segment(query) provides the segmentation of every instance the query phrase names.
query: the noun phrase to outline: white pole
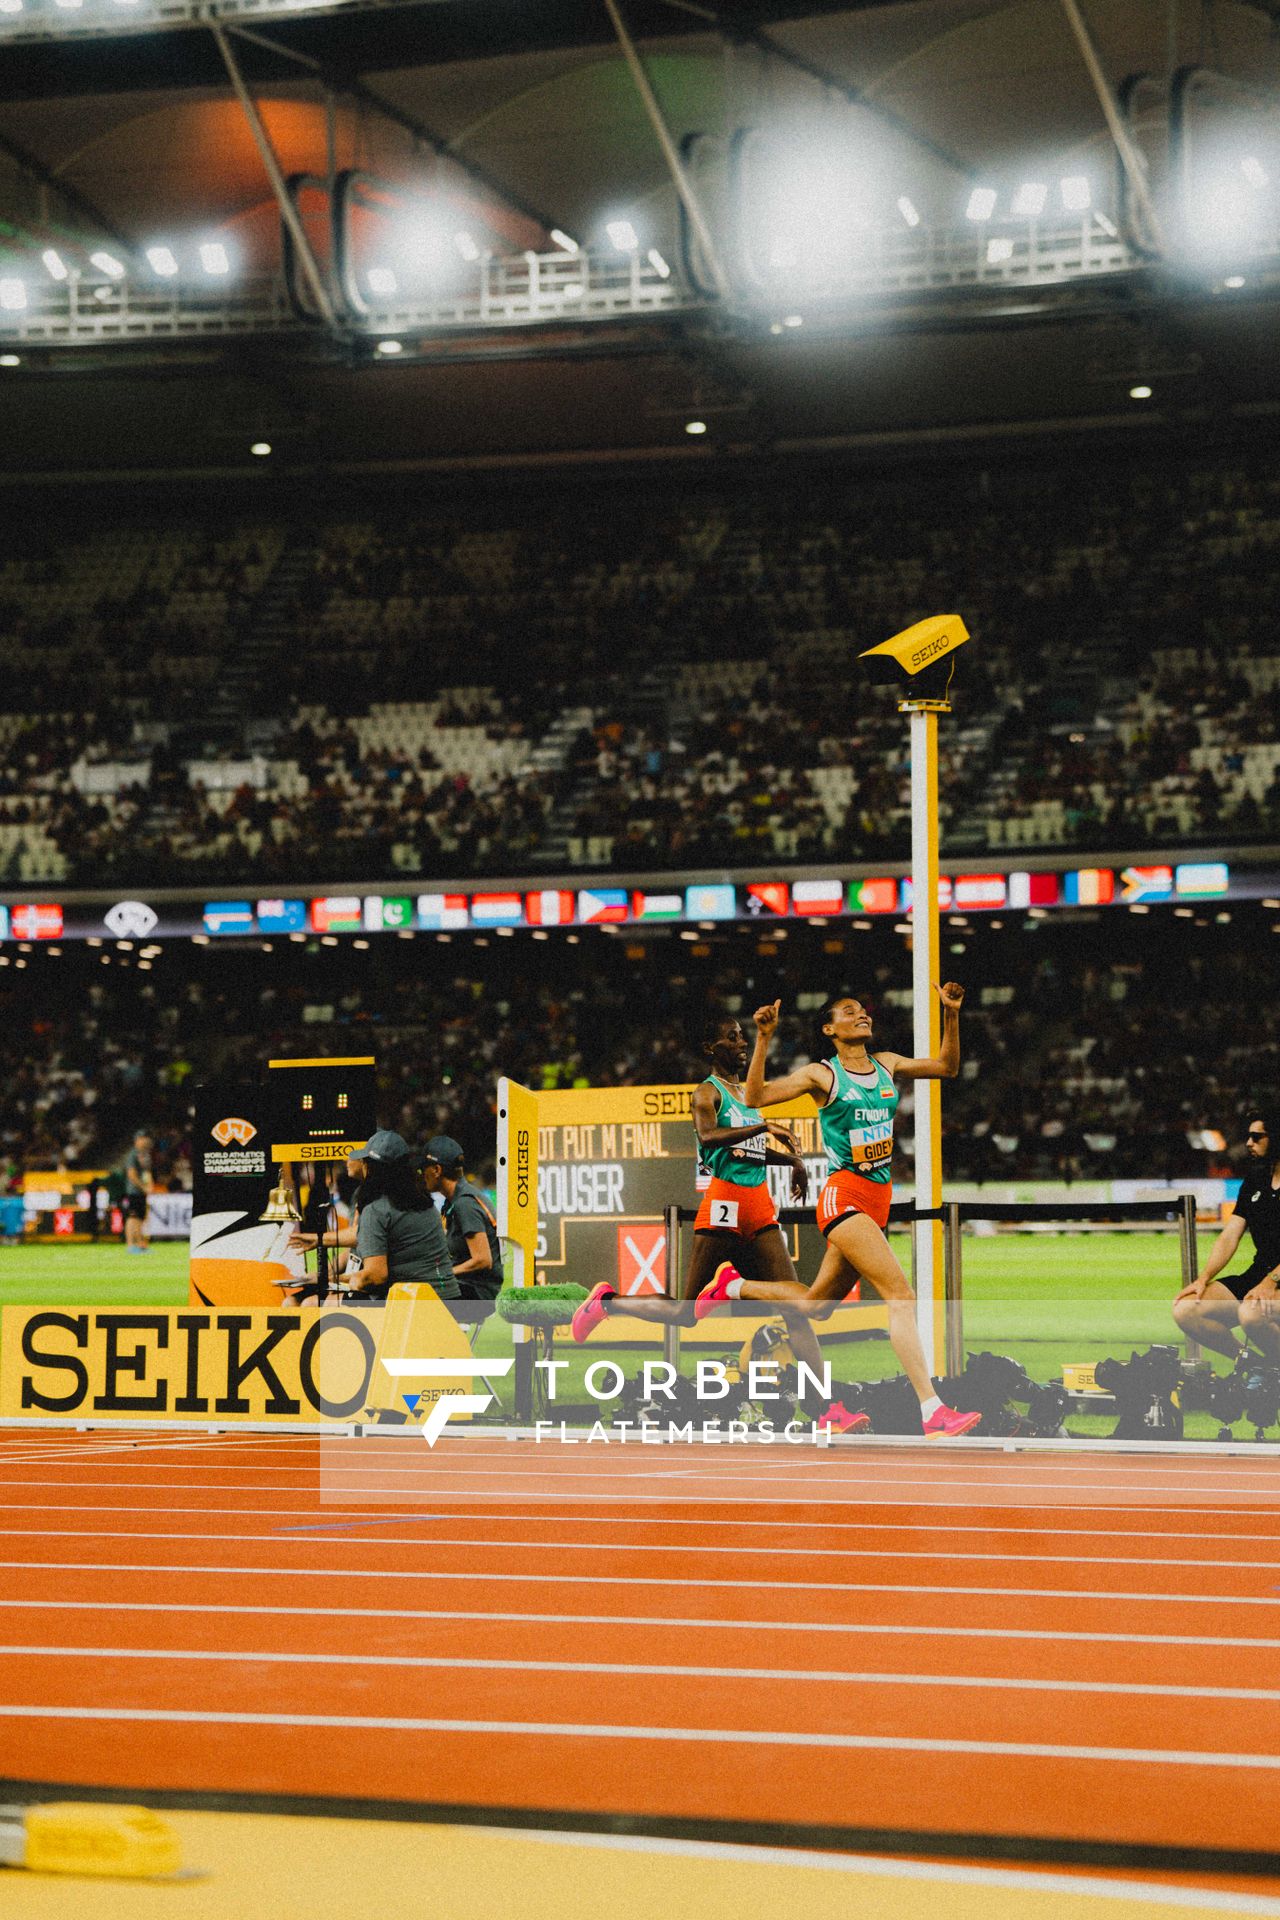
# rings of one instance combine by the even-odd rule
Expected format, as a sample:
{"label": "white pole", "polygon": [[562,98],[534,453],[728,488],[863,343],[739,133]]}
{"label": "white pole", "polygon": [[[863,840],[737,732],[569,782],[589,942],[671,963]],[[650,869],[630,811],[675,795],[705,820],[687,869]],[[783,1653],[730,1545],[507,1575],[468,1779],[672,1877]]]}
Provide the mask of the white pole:
{"label": "white pole", "polygon": [[[940,938],[938,900],[938,840],[937,712],[906,705],[910,715],[912,834],[913,1047],[917,1056],[935,1054],[941,1039],[940,1011],[933,986],[940,978]],[[938,1374],[937,1337],[944,1305],[941,1222],[924,1222],[916,1226],[913,1242],[913,1272],[919,1334],[930,1374]],[[915,1188],[917,1209],[937,1209],[941,1203],[941,1130],[939,1082],[924,1079],[915,1083]]]}

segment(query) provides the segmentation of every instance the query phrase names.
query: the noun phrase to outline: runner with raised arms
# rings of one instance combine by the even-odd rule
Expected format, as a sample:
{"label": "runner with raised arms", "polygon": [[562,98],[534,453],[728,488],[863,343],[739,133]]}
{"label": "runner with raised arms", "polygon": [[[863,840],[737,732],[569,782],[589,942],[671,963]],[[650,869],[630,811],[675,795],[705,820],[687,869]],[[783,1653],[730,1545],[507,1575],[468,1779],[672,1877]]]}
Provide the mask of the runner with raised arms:
{"label": "runner with raised arms", "polygon": [[[755,1015],[756,1040],[745,1084],[745,1099],[753,1108],[770,1108],[809,1093],[817,1105],[830,1172],[819,1199],[816,1219],[827,1240],[827,1251],[816,1279],[797,1304],[810,1315],[823,1316],[863,1275],[887,1303],[889,1335],[894,1351],[921,1404],[922,1429],[928,1438],[957,1436],[975,1429],[981,1416],[945,1407],[933,1389],[916,1326],[914,1293],[885,1235],[892,1195],[891,1164],[899,1081],[954,1077],[959,1068],[959,1013],[965,991],[954,981],[936,989],[942,1004],[944,1027],[939,1054],[924,1059],[868,1050],[874,1025],[868,1007],[852,994],[837,993],[824,1008],[822,1035],[834,1045],[830,1058],[813,1061],[774,1081],[765,1080],[767,1053],[778,1024],[780,1001],[760,1008]],[[766,1298],[758,1284],[725,1265],[698,1297],[699,1318],[725,1300]],[[838,1430],[849,1430],[837,1405],[823,1419]]]}

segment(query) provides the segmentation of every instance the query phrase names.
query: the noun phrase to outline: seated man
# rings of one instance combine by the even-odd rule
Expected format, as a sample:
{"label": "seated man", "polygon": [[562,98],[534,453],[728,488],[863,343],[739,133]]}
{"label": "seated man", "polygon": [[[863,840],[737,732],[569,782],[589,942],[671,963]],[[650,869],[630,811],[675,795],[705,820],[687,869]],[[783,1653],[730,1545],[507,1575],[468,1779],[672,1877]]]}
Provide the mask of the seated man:
{"label": "seated man", "polygon": [[[1227,1218],[1194,1282],[1179,1293],[1173,1304],[1174,1319],[1185,1336],[1235,1360],[1250,1342],[1271,1362],[1280,1362],[1280,1130],[1280,1123],[1265,1110],[1255,1110],[1245,1133],[1250,1160],[1232,1214]],[[1223,1278],[1219,1277],[1236,1252],[1247,1228],[1253,1241],[1256,1256],[1244,1271]],[[1237,1338],[1236,1328],[1246,1337]]]}

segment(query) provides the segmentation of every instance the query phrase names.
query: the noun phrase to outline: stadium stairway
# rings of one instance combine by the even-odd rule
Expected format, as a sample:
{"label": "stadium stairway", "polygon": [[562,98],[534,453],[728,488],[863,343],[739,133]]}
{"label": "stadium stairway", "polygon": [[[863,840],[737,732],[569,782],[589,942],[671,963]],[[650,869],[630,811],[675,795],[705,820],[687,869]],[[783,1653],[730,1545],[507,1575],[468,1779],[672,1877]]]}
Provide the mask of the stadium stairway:
{"label": "stadium stairway", "polygon": [[278,557],[225,658],[217,686],[212,691],[201,722],[202,738],[240,744],[245,718],[256,711],[260,694],[270,686],[274,667],[295,645],[297,628],[296,608],[303,586],[316,567],[318,552],[313,534],[298,524],[289,529]]}

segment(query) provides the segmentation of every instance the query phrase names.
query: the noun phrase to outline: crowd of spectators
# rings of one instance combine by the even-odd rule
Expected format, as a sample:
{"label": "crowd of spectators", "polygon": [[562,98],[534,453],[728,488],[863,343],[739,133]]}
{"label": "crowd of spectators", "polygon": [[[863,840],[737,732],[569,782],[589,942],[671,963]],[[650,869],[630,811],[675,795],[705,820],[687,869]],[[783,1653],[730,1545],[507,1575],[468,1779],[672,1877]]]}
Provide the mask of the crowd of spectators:
{"label": "crowd of spectators", "polygon": [[[756,932],[718,934],[698,949],[666,935],[640,945],[598,934],[572,943],[472,939],[375,942],[373,949],[293,947],[288,972],[259,949],[171,947],[144,970],[135,955],[68,948],[0,971],[0,1055],[7,1095],[0,1118],[0,1159],[21,1166],[110,1166],[141,1119],[155,1130],[157,1175],[167,1181],[188,1164],[190,1087],[204,1077],[257,1073],[262,1059],[290,1053],[374,1053],[380,1065],[380,1123],[417,1140],[443,1130],[463,1141],[481,1171],[492,1156],[496,1083],[502,1073],[535,1087],[688,1082],[700,1069],[695,1039],[711,1004],[748,1016],[765,999],[781,996],[785,1012],[773,1059],[780,1069],[812,1054],[820,1043],[816,1017],[828,986],[845,984],[871,998],[882,1045],[909,1043],[909,959],[890,930],[847,934],[844,954],[831,958],[823,931],[797,926],[762,959]],[[1171,1178],[1230,1171],[1231,1161],[1209,1138],[1220,1129],[1234,1146],[1249,1103],[1274,1087],[1280,1067],[1280,1011],[1255,988],[1272,939],[1270,913],[1236,910],[1230,924],[1157,917],[1111,910],[1093,923],[1006,922],[1002,929],[948,929],[947,972],[966,984],[962,1075],[943,1094],[948,1180]],[[898,1179],[910,1179],[910,1089],[905,1089]]]}
{"label": "crowd of spectators", "polygon": [[908,774],[893,689],[869,686],[855,655],[912,619],[946,606],[962,610],[976,640],[960,659],[942,777],[945,850],[1203,845],[1280,837],[1280,654],[1257,614],[1280,590],[1280,476],[1262,455],[879,471],[838,469],[653,490],[622,479],[593,493],[494,491],[388,507],[373,499],[359,522],[318,514],[309,524],[90,528],[78,544],[27,529],[0,571],[0,643],[8,766],[0,787],[0,879],[254,881],[420,875],[443,878],[565,867],[682,868],[745,860],[876,859],[905,851]]}

